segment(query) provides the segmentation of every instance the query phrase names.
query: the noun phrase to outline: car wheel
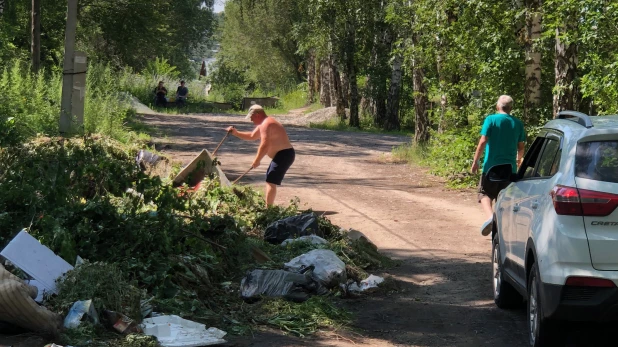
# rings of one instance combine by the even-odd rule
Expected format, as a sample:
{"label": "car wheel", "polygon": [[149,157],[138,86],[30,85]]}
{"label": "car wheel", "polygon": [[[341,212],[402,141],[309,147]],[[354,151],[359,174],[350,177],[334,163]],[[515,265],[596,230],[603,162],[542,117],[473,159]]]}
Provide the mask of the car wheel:
{"label": "car wheel", "polygon": [[515,289],[512,285],[504,280],[504,275],[501,260],[501,256],[499,244],[499,235],[497,232],[493,239],[492,254],[492,277],[494,301],[498,307],[504,309],[517,307],[523,302],[523,298]]}
{"label": "car wheel", "polygon": [[537,265],[535,262],[532,266],[528,281],[528,292],[527,315],[528,320],[530,345],[534,347],[558,345],[562,340],[561,335],[557,333],[558,330],[557,323],[548,319],[544,318],[542,306],[542,300],[540,294],[541,283]]}

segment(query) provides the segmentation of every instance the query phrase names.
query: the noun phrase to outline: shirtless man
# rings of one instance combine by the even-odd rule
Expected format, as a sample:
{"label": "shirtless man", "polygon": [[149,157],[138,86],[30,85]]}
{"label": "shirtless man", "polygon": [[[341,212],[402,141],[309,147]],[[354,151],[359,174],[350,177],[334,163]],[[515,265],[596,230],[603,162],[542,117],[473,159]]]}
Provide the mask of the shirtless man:
{"label": "shirtless man", "polygon": [[272,118],[267,116],[263,108],[259,105],[252,105],[249,110],[246,119],[250,119],[257,127],[251,132],[241,132],[237,130],[232,126],[226,129],[233,135],[243,140],[251,141],[260,139],[261,140],[252,168],[257,168],[265,155],[268,155],[272,160],[266,174],[266,202],[269,207],[274,204],[277,188],[281,183],[288,169],[293,163],[295,159],[295,152],[286,132],[281,123]]}

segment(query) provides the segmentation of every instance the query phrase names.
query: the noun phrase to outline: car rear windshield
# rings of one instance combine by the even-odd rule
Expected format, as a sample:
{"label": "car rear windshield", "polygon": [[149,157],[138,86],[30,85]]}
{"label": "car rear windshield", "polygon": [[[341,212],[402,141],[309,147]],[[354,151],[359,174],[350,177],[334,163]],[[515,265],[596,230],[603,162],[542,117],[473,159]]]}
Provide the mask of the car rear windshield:
{"label": "car rear windshield", "polygon": [[608,182],[618,183],[618,141],[594,141],[592,142],[584,142],[578,144],[576,156],[576,176],[593,180]]}

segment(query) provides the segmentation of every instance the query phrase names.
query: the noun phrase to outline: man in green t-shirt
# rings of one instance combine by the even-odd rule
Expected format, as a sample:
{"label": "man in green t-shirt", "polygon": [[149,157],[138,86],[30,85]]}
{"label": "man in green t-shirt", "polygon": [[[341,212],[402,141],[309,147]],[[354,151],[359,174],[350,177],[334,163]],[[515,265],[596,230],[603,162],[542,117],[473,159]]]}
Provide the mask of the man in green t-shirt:
{"label": "man in green t-shirt", "polygon": [[[509,184],[511,174],[516,173],[524,154],[524,144],[526,136],[523,124],[520,120],[510,115],[513,107],[513,99],[507,95],[501,95],[498,100],[496,107],[497,113],[488,116],[485,120],[480,134],[481,136],[475,153],[471,171],[477,174],[479,167],[479,160],[485,149],[485,156],[481,178],[478,189],[478,198],[488,219],[481,227],[481,235],[486,236],[492,231],[493,217],[492,203],[497,197],[499,192]],[[503,181],[490,180],[489,177]]]}

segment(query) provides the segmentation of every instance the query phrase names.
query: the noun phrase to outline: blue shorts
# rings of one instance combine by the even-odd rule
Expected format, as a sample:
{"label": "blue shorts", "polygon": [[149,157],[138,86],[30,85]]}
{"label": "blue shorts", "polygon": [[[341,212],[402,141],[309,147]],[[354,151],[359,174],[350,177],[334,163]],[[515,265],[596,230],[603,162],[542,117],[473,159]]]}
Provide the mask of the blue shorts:
{"label": "blue shorts", "polygon": [[280,185],[287,171],[293,163],[295,159],[295,150],[292,148],[288,148],[277,152],[269,166],[266,175],[266,182],[271,184]]}

